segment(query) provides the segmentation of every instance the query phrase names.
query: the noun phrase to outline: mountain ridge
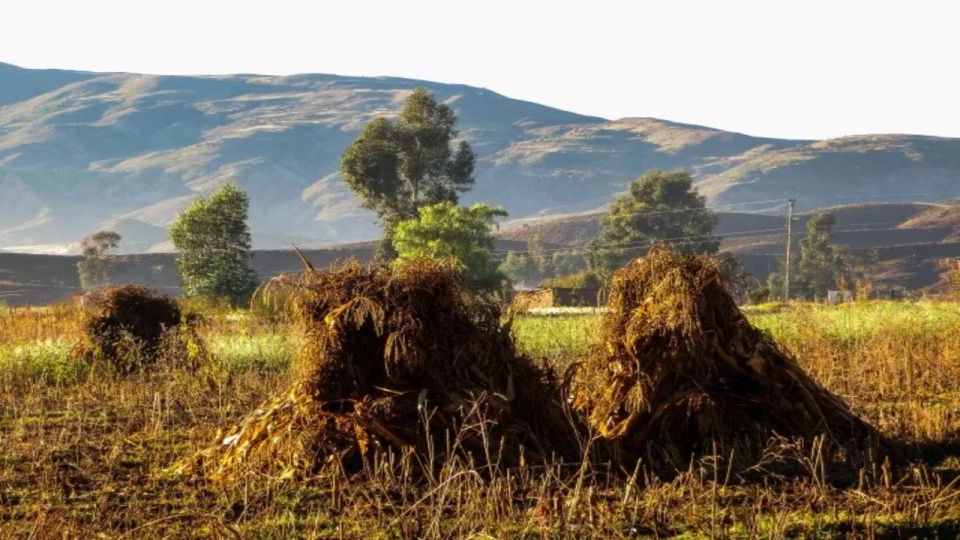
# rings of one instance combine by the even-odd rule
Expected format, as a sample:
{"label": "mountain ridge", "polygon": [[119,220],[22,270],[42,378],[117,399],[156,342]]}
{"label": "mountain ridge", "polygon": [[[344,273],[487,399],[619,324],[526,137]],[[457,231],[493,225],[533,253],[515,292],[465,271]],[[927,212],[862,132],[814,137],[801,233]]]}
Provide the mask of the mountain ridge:
{"label": "mountain ridge", "polygon": [[278,76],[250,74],[203,76],[34,70],[0,62],[0,249],[27,251],[67,250],[88,232],[121,224],[128,230],[121,250],[135,252],[166,250],[160,236],[176,214],[197,195],[234,180],[251,194],[251,224],[256,248],[287,247],[292,239],[316,247],[375,238],[379,233],[372,215],[362,208],[338,175],[339,156],[365,122],[375,117],[395,115],[405,97],[414,87],[424,87],[456,110],[462,135],[478,153],[477,184],[463,201],[506,205],[512,219],[585,211],[602,207],[631,180],[649,168],[689,168],[711,206],[798,197],[801,209],[842,203],[924,201],[960,197],[960,139],[906,135],[857,135],[820,141],[766,138],[653,118],[634,117],[609,120],[506,97],[488,89],[397,77],[368,77],[309,74]]}

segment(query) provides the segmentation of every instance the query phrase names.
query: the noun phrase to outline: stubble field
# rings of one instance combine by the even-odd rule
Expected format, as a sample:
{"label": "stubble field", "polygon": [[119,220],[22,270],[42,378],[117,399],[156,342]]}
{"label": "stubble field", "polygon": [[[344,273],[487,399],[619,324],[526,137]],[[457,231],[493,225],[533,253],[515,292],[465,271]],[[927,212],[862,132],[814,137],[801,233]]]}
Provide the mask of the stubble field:
{"label": "stubble field", "polygon": [[[745,480],[717,460],[701,459],[669,479],[655,478],[639,467],[631,477],[603,467],[574,463],[535,464],[480,472],[458,461],[439,465],[437,474],[423,478],[411,474],[410,455],[383,455],[355,476],[329,472],[311,481],[288,481],[251,473],[224,485],[170,474],[169,466],[216,441],[217,435],[289,383],[288,365],[298,342],[286,326],[246,312],[209,311],[199,331],[210,353],[200,368],[173,364],[123,377],[71,359],[81,329],[77,308],[0,309],[0,537],[51,538],[224,537],[228,538],[585,537],[820,537],[957,538],[960,526],[960,304],[873,302],[832,307],[802,304],[749,307],[749,320],[772,334],[824,386],[848,400],[854,410],[910,450],[911,464],[874,463],[851,478],[839,479],[811,454],[782,445],[779,457],[795,461],[806,474]],[[512,328],[521,349],[563,370],[575,363],[598,335],[598,314],[518,317]]]}

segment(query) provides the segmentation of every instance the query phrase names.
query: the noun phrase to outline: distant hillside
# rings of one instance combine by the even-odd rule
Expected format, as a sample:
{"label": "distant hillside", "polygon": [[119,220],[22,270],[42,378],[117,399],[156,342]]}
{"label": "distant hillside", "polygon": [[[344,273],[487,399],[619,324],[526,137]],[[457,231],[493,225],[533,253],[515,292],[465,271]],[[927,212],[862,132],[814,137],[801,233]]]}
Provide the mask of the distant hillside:
{"label": "distant hillside", "polygon": [[[877,286],[915,290],[937,287],[942,279],[942,259],[960,257],[960,204],[954,201],[938,203],[899,203],[847,205],[817,209],[830,212],[838,219],[833,240],[847,250],[851,262],[862,266],[868,276]],[[778,270],[784,257],[786,238],[784,215],[777,215],[719,212],[720,221],[715,233],[722,238],[721,250],[733,253],[743,260],[749,271],[762,280],[771,272]],[[552,218],[533,219],[505,225],[499,233],[499,238],[525,242],[537,234],[543,241],[580,250],[599,230],[600,212]],[[806,222],[812,214],[799,214],[795,225],[794,249],[799,251],[799,242],[806,231]]]}
{"label": "distant hillside", "polygon": [[[941,262],[948,258],[960,258],[960,203],[874,204],[850,205],[828,208],[837,218],[835,241],[847,250],[850,261],[863,267],[869,279],[879,288],[905,288],[913,291],[938,289],[943,279]],[[80,291],[76,265],[79,258],[74,256],[9,253],[0,252],[0,302],[11,305],[44,304],[62,300]],[[716,233],[723,239],[721,248],[738,256],[753,275],[763,281],[770,272],[779,270],[784,255],[785,239],[785,217],[780,215],[721,212]],[[563,250],[582,251],[585,244],[598,230],[599,213],[534,219],[519,223],[506,224],[497,234],[496,253],[502,258],[509,251],[525,251],[530,238],[539,234],[549,252]],[[180,287],[173,255],[169,253],[121,255],[119,267],[113,274],[116,281],[138,282],[171,294],[179,293]],[[255,250],[253,264],[261,278],[300,271],[301,263],[293,250]],[[320,268],[349,257],[365,261],[373,258],[374,242],[362,242],[306,251],[307,258]],[[799,243],[811,214],[799,214],[795,227],[795,253],[799,253]]]}
{"label": "distant hillside", "polygon": [[316,246],[371,239],[378,234],[371,215],[362,209],[337,174],[339,155],[363,124],[376,116],[395,114],[409,90],[423,86],[452,106],[461,118],[462,136],[472,143],[480,156],[477,186],[465,199],[505,205],[514,218],[586,211],[602,207],[631,180],[648,168],[690,168],[713,205],[743,204],[742,211],[771,209],[788,196],[798,198],[800,208],[863,202],[930,201],[960,196],[960,140],[904,135],[863,136],[824,141],[799,141],[762,138],[648,118],[605,120],[511,99],[486,89],[405,79],[302,75],[283,77],[252,75],[192,77],[24,69],[0,63],[0,248],[37,252],[69,252],[84,235],[100,228],[117,228],[124,236],[124,252],[166,251],[165,230],[175,215],[196,195],[234,179],[252,194],[251,223],[257,248],[287,248],[291,242]]}

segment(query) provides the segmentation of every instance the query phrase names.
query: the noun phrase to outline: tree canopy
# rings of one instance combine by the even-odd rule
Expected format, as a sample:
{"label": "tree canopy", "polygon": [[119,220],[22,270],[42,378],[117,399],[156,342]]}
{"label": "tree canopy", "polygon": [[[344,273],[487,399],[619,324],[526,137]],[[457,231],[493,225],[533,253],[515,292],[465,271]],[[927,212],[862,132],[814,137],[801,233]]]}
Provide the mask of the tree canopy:
{"label": "tree canopy", "polygon": [[494,218],[506,216],[506,211],[480,203],[469,207],[459,207],[448,201],[419,208],[419,218],[399,222],[395,228],[393,240],[399,260],[421,257],[440,258],[453,258],[459,261],[470,281],[479,289],[500,290],[505,279],[493,258],[494,244],[491,232]]}
{"label": "tree canopy", "polygon": [[470,189],[474,182],[475,155],[467,142],[461,140],[454,150],[453,143],[458,136],[456,116],[450,107],[436,101],[430,93],[423,89],[416,89],[406,100],[397,120],[378,118],[368,123],[342,155],[340,170],[345,182],[358,196],[363,207],[375,212],[389,240],[393,228],[399,221],[417,218],[420,207],[443,202],[457,203],[459,193]]}
{"label": "tree canopy", "polygon": [[181,278],[184,294],[188,296],[205,296],[225,298],[234,303],[247,301],[258,284],[257,276],[249,264],[250,259],[251,237],[246,221],[248,212],[249,202],[247,194],[233,184],[228,184],[208,196],[197,199],[179,215],[170,230],[170,237],[177,251],[177,265]]}
{"label": "tree canopy", "polygon": [[719,247],[719,240],[711,234],[719,219],[712,211],[706,208],[705,199],[694,190],[689,172],[651,170],[629,184],[628,193],[615,199],[608,214],[602,218],[600,235],[588,244],[587,260],[589,267],[603,275],[607,275],[630,260],[646,253],[654,241],[663,241],[676,250],[685,253],[715,253]]}
{"label": "tree canopy", "polygon": [[811,217],[807,223],[807,233],[800,243],[800,258],[797,265],[795,286],[798,293],[806,295],[824,297],[829,289],[836,288],[838,280],[845,275],[845,267],[843,258],[839,248],[832,244],[832,235],[836,220],[831,213],[822,212]]}
{"label": "tree canopy", "polygon": [[536,286],[543,280],[554,276],[556,272],[555,264],[565,269],[575,267],[574,260],[567,258],[565,254],[560,252],[548,253],[539,234],[534,234],[527,242],[526,251],[508,251],[500,266],[501,271],[514,283],[530,286]]}
{"label": "tree canopy", "polygon": [[85,237],[81,242],[80,247],[83,258],[77,264],[79,278],[82,290],[90,290],[110,283],[110,273],[114,263],[109,256],[110,252],[118,247],[121,240],[121,235],[114,231],[102,230]]}

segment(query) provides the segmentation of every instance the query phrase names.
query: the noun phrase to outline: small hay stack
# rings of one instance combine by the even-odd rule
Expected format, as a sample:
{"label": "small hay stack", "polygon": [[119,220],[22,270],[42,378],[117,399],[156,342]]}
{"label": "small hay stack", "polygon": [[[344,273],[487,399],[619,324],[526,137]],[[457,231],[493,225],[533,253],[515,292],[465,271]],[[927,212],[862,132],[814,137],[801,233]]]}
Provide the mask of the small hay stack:
{"label": "small hay stack", "polygon": [[286,477],[305,477],[317,472],[327,463],[337,464],[347,471],[356,470],[374,451],[414,448],[423,465],[430,468],[429,457],[460,456],[476,464],[517,463],[521,459],[576,458],[580,449],[553,375],[517,352],[507,325],[503,325],[498,304],[469,290],[460,272],[452,264],[421,259],[398,266],[362,265],[354,261],[328,271],[309,270],[273,286],[286,302],[303,339],[293,367],[294,381],[284,393],[267,402],[222,437],[217,445],[201,455],[201,464],[212,478],[226,478],[243,468],[272,471]]}
{"label": "small hay stack", "polygon": [[603,320],[602,339],[582,365],[575,379],[576,408],[588,415],[588,422],[612,448],[616,457],[629,468],[640,458],[656,467],[683,468],[693,455],[733,455],[740,463],[753,464],[772,437],[812,439],[823,434],[836,448],[866,447],[875,441],[876,431],[852,413],[845,403],[810,378],[769,336],[749,323],[730,295],[718,263],[712,257],[683,255],[659,246],[647,255],[617,272],[612,278],[608,313]]}
{"label": "small hay stack", "polygon": [[165,337],[176,330],[181,322],[181,309],[173,298],[160,294],[140,285],[127,284],[105,287],[85,296],[82,303],[85,312],[83,327],[87,342],[80,348],[106,361],[122,372],[129,372],[156,361],[162,350]]}

